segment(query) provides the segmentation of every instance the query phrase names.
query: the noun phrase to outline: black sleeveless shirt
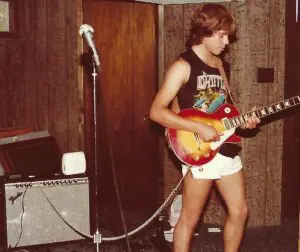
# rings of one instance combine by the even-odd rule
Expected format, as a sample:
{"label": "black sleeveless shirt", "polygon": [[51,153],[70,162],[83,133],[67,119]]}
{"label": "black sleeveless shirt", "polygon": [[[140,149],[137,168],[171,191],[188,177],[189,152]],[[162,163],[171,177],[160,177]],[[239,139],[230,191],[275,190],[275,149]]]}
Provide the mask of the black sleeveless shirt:
{"label": "black sleeveless shirt", "polygon": [[[224,81],[220,73],[218,68],[211,67],[204,63],[196,54],[193,49],[189,49],[180,55],[180,57],[189,63],[191,68],[189,78],[186,84],[183,84],[178,93],[177,96],[180,110],[188,108],[192,108],[197,109],[206,113],[211,113],[215,111],[221,105],[225,103],[226,92],[225,85]],[[226,143],[220,147],[219,153],[226,156],[233,157],[237,155],[240,150],[240,146]]]}
{"label": "black sleeveless shirt", "polygon": [[178,93],[178,101],[180,109],[191,108],[195,108],[207,113],[211,113],[215,111],[219,106],[225,102],[225,85],[221,75],[218,69],[207,65],[200,59],[192,49],[189,50],[180,55],[180,57],[187,61],[190,65],[191,69],[190,75],[187,83],[182,86]]}

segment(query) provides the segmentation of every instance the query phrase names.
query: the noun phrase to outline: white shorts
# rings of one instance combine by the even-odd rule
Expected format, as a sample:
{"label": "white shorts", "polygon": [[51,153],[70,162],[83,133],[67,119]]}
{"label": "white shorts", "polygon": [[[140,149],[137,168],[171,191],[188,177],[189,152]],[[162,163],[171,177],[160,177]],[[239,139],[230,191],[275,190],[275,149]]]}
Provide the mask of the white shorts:
{"label": "white shorts", "polygon": [[218,153],[217,153],[215,157],[209,162],[208,163],[201,166],[192,166],[182,165],[182,172],[184,176],[190,168],[192,173],[194,179],[219,179],[223,176],[230,175],[235,173],[242,169],[242,164],[241,160],[239,156],[235,156],[234,158],[228,157],[225,156]]}

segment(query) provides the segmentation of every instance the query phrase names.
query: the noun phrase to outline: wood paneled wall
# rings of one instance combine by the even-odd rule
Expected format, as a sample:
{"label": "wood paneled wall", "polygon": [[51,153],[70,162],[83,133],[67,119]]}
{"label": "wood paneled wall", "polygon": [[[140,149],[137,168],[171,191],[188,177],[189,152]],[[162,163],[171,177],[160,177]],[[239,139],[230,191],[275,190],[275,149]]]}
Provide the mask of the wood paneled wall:
{"label": "wood paneled wall", "polygon": [[82,72],[79,64],[82,40],[78,34],[78,28],[82,19],[82,5],[81,0],[12,0],[15,16],[11,17],[16,29],[11,37],[0,37],[0,106],[1,110],[0,123],[0,128],[15,127],[32,127],[38,130],[48,130],[57,140],[63,152],[69,152],[83,149],[83,101]]}
{"label": "wood paneled wall", "polygon": [[[285,0],[279,0],[269,1],[259,0],[241,2],[223,3],[231,10],[237,21],[238,41],[229,47],[229,53],[226,57],[231,65],[231,86],[238,101],[237,105],[242,112],[247,112],[254,106],[260,107],[283,99],[284,95],[285,32]],[[283,138],[283,120],[277,120],[262,126],[257,135],[243,139],[241,155],[243,161],[250,211],[249,226],[260,226],[277,225],[281,223],[281,197]],[[188,32],[189,22],[195,9],[202,4],[187,4],[185,5],[170,5],[165,7],[164,12],[164,56],[165,68],[183,51]],[[204,217],[204,222],[220,224],[224,221],[224,211],[216,199],[216,197],[212,197]],[[174,167],[174,163],[169,160],[166,149],[165,174],[165,194],[168,195],[181,175]],[[258,67],[267,67],[274,68],[274,83],[258,83],[256,77]]]}
{"label": "wood paneled wall", "polygon": [[[238,27],[240,31],[239,40],[233,47],[231,51],[234,55],[231,60],[232,70],[232,84],[238,88],[235,91],[240,97],[242,111],[248,110],[254,106],[260,107],[284,99],[285,55],[285,1],[281,0],[271,1],[256,1],[248,2],[243,6],[237,4],[233,6],[233,11],[240,22]],[[242,153],[247,181],[247,190],[250,209],[250,216],[249,225],[258,226],[262,226],[277,225],[281,223],[281,197],[283,138],[283,120],[274,120],[268,124],[261,126],[260,131],[255,137],[244,140]],[[258,67],[265,67],[274,68],[274,83],[258,83],[256,78]]]}

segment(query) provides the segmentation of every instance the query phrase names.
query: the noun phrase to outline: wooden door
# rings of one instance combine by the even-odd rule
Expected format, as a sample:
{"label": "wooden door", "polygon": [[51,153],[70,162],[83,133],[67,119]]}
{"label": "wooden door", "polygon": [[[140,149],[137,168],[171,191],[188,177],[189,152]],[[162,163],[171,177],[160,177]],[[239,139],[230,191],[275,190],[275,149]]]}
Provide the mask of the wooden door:
{"label": "wooden door", "polygon": [[[295,110],[289,111],[290,116],[284,118],[283,151],[282,192],[282,219],[297,219],[299,215],[299,210],[300,178],[299,180],[300,172],[299,170],[300,166],[300,158],[299,154],[300,144],[300,132],[299,128],[300,114],[300,109],[298,105]],[[286,1],[286,41],[285,76],[286,74],[285,83],[285,98],[300,95],[299,76],[300,52],[300,16],[297,23],[296,21],[296,0]]]}
{"label": "wooden door", "polygon": [[[117,195],[119,194],[123,210],[128,213],[143,217],[150,216],[161,202],[159,198],[159,182],[163,174],[159,160],[159,137],[151,122],[145,119],[157,90],[156,7],[156,5],[105,1],[88,0],[83,3],[84,11],[84,23],[90,24],[94,29],[94,39],[101,58],[101,69],[97,92],[98,96],[98,122],[97,130],[99,142],[98,151],[98,165],[100,189],[100,210],[107,209],[110,221],[121,223]],[[92,94],[91,78],[87,75],[85,82],[86,120],[86,132],[87,146],[89,150],[89,165],[91,173],[93,173],[93,139]],[[111,211],[115,212],[115,217],[110,219],[113,215]],[[117,181],[118,189],[116,189],[115,181]]]}

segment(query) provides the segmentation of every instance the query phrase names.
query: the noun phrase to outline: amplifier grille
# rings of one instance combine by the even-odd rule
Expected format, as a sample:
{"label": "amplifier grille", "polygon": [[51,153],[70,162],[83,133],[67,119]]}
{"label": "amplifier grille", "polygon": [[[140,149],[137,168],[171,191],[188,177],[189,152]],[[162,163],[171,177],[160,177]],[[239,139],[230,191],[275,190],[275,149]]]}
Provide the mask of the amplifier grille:
{"label": "amplifier grille", "polygon": [[86,235],[90,235],[89,216],[89,185],[87,177],[82,178],[73,178],[33,181],[29,181],[18,183],[8,183],[4,185],[5,193],[6,211],[7,247],[15,247],[60,242],[84,239],[85,237],[76,232],[77,231]]}

